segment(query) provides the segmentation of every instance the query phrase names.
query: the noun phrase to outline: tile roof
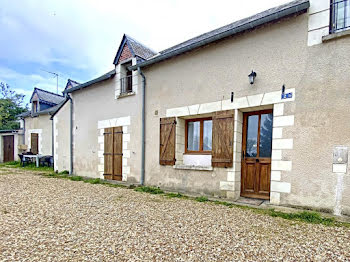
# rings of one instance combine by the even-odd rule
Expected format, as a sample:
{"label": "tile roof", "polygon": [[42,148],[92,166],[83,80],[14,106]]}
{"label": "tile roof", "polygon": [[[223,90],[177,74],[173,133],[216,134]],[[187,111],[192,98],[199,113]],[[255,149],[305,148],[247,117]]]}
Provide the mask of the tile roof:
{"label": "tile roof", "polygon": [[31,103],[34,93],[36,93],[38,97],[40,102],[46,103],[52,105],[56,105],[63,101],[64,99],[64,97],[60,95],[38,88],[34,88],[34,91],[32,96],[30,100]]}
{"label": "tile roof", "polygon": [[141,61],[146,60],[156,55],[158,53],[157,52],[142,44],[133,38],[125,34],[124,34],[116,55],[114,60],[114,64],[118,64],[119,58],[121,54],[125,44],[127,44],[134,58],[135,57],[141,58]]}
{"label": "tile roof", "polygon": [[275,7],[249,17],[240,20],[203,34],[161,51],[159,55],[137,64],[128,68],[134,70],[138,67],[144,67],[184,53],[197,48],[239,33],[251,29],[253,29],[261,25],[278,20],[289,15],[305,12],[310,5],[308,0],[297,0]]}
{"label": "tile roof", "polygon": [[144,45],[133,38],[125,34],[125,36],[127,39],[128,43],[135,55],[140,57],[146,60],[158,53]]}
{"label": "tile roof", "polygon": [[92,85],[109,79],[114,77],[116,73],[115,70],[111,70],[111,71],[103,75],[92,80],[86,82],[82,84],[76,86],[72,88],[70,88],[64,91],[66,93],[70,93],[80,89],[85,88]]}
{"label": "tile roof", "polygon": [[297,4],[303,3],[305,2],[309,2],[309,0],[296,0],[267,10],[249,17],[239,20],[224,26],[203,34],[176,45],[166,49],[159,53],[164,54],[195,43],[210,37],[235,28],[237,28],[243,25],[273,14],[280,12],[280,11],[294,6]]}
{"label": "tile roof", "polygon": [[75,87],[81,84],[79,83],[78,82],[74,80],[68,79],[65,89],[65,90],[69,87],[67,86]]}

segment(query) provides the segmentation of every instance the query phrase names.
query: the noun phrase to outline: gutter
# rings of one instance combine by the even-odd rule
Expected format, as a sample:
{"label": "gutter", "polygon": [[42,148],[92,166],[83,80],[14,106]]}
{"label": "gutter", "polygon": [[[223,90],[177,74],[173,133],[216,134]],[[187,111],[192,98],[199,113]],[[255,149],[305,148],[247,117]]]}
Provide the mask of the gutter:
{"label": "gutter", "polygon": [[146,80],[145,76],[141,70],[141,69],[139,66],[137,69],[142,78],[142,136],[141,140],[142,138],[141,160],[141,173],[140,184],[143,185],[144,185],[145,179],[145,94]]}
{"label": "gutter", "polygon": [[164,54],[159,55],[155,57],[140,63],[133,66],[128,67],[129,70],[135,70],[138,68],[145,67],[165,60],[170,58],[193,50],[198,48],[228,37],[239,33],[248,30],[250,30],[259,26],[282,18],[305,10],[310,6],[309,0],[305,2],[299,3],[293,6],[265,16],[254,20],[250,22],[241,25],[228,30],[209,37],[199,41],[180,48],[169,52]]}

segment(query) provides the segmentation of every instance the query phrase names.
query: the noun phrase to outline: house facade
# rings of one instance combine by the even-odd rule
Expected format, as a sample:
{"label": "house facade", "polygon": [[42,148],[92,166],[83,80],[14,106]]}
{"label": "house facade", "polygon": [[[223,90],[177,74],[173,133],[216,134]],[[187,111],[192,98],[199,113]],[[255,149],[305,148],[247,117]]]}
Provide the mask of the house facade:
{"label": "house facade", "polygon": [[[141,137],[141,109],[142,99],[139,86],[142,81],[137,70],[131,71],[127,68],[155,55],[155,52],[129,36],[124,35],[113,62],[115,69],[97,78],[72,88],[65,90],[66,94],[71,98],[72,103],[70,111],[72,121],[71,160],[71,173],[77,175],[139,183],[141,159],[140,145]],[[60,155],[60,147],[66,147],[68,136],[63,134],[62,143],[58,142],[56,150],[57,154],[57,171],[62,171],[66,158]],[[57,141],[62,137],[61,128],[57,128]],[[59,112],[58,117],[54,116],[54,122],[59,124]],[[68,103],[57,112],[69,106]]]}
{"label": "house facade", "polygon": [[339,214],[350,214],[350,179],[348,167],[348,158],[350,122],[346,113],[349,104],[348,71],[350,63],[346,55],[350,52],[348,24],[350,20],[347,16],[349,1],[335,1],[321,0],[315,1],[297,0],[214,30],[157,53],[139,43],[130,37],[124,36],[114,61],[115,69],[103,76],[70,89],[66,92],[71,99],[70,109],[71,119],[71,174],[109,179],[156,186],[173,191],[184,191],[236,200],[241,197],[265,199],[276,205],[297,206],[314,208]]}
{"label": "house facade", "polygon": [[50,119],[52,114],[57,110],[60,105],[65,99],[63,96],[44,90],[35,87],[32,96],[30,100],[31,106],[31,111],[22,114],[18,116],[21,120],[21,126],[23,127],[23,131],[24,135],[23,144],[26,145],[26,150],[31,152],[35,154],[46,155],[52,155],[53,151],[53,146],[52,139],[53,135],[52,122]]}
{"label": "house facade", "polygon": [[171,190],[189,191],[234,199],[245,197],[268,199],[272,204],[318,208],[337,213],[350,214],[350,180],[347,162],[348,156],[350,123],[347,114],[342,113],[349,105],[348,70],[350,66],[347,54],[350,50],[348,32],[328,22],[338,18],[330,18],[332,11],[330,1],[294,1],[200,36],[163,51],[160,55],[138,65],[146,77],[146,184],[158,186]]}

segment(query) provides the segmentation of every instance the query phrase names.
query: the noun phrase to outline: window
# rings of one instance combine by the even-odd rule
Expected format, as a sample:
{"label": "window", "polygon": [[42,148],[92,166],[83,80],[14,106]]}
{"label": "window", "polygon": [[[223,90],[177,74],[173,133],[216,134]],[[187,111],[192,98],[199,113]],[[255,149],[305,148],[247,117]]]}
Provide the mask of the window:
{"label": "window", "polygon": [[204,119],[195,119],[186,121],[186,135],[185,139],[186,147],[186,153],[211,153],[212,149],[212,118],[206,118]]}
{"label": "window", "polygon": [[121,94],[131,93],[133,91],[132,88],[132,71],[127,71],[126,73],[126,77],[124,77],[120,79],[121,81]]}
{"label": "window", "polygon": [[341,31],[348,29],[350,29],[350,0],[333,0],[331,1],[330,10],[331,13],[330,18],[330,33],[333,33]]}
{"label": "window", "polygon": [[37,111],[37,101],[33,101],[33,112],[36,113]]}

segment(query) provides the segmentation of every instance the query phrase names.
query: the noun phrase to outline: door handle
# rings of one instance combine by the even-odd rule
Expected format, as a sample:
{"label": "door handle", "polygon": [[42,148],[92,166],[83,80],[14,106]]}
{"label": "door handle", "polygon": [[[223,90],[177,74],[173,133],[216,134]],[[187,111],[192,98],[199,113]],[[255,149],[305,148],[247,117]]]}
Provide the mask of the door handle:
{"label": "door handle", "polygon": [[259,159],[256,159],[256,162],[259,163]]}

